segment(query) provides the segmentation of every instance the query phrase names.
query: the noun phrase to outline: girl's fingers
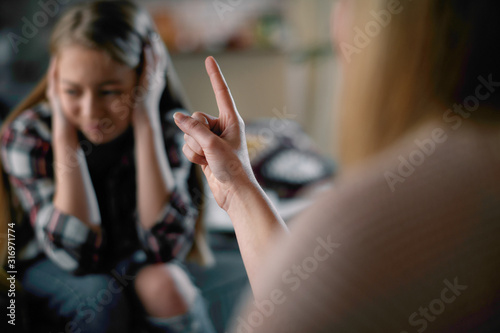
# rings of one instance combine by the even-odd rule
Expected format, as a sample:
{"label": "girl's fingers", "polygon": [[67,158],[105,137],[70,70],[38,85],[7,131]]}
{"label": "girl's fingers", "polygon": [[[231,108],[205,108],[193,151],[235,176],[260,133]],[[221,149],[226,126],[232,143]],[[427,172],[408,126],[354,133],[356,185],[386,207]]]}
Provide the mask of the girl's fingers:
{"label": "girl's fingers", "polygon": [[52,57],[49,67],[47,75],[47,85],[46,96],[51,106],[53,113],[52,111],[54,121],[63,121],[63,123],[66,123],[65,117],[62,111],[61,103],[59,99],[57,87],[58,84],[57,79],[57,61],[56,57]]}
{"label": "girl's fingers", "polygon": [[205,156],[205,155],[202,148],[201,147],[193,138],[186,134],[184,134],[184,139],[186,144],[192,151],[201,156]]}
{"label": "girl's fingers", "polygon": [[148,77],[148,73],[152,72],[151,71],[151,67],[154,63],[154,58],[152,50],[150,45],[146,45],[144,48],[144,62],[140,80],[140,86],[146,88],[150,87],[149,86]]}
{"label": "girl's fingers", "polygon": [[56,57],[52,57],[50,63],[48,72],[47,85],[47,89],[46,94],[49,101],[54,109],[55,113],[58,114],[60,113],[60,105],[59,100],[57,94],[57,61]]}
{"label": "girl's fingers", "polygon": [[155,68],[159,71],[163,73],[166,69],[167,59],[167,54],[166,49],[159,35],[155,33],[151,40],[152,49],[154,54],[155,60]]}
{"label": "girl's fingers", "polygon": [[196,154],[187,144],[183,146],[182,150],[183,152],[190,162],[201,165],[208,165],[206,158],[197,154]]}
{"label": "girl's fingers", "polygon": [[54,91],[56,70],[56,61],[55,57],[52,57],[49,66],[47,78],[47,93],[48,97],[52,95],[53,95]]}

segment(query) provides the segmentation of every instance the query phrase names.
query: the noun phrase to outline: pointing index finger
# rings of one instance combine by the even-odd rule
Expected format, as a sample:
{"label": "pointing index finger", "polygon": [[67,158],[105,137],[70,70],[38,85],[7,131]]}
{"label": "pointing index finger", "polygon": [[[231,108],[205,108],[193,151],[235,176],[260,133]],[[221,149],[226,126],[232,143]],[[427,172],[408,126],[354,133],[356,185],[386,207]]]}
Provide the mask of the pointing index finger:
{"label": "pointing index finger", "polygon": [[217,63],[213,57],[208,57],[205,63],[207,72],[210,78],[211,83],[215,94],[220,116],[226,116],[234,119],[238,117],[236,109],[233,98],[222,73]]}

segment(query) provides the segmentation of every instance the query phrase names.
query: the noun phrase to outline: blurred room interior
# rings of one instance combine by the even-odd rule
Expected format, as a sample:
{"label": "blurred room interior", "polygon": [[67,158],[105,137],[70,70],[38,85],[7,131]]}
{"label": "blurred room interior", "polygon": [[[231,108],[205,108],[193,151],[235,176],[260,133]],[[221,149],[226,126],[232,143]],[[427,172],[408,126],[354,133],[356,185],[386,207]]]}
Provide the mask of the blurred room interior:
{"label": "blurred room interior", "polygon": [[[210,55],[215,56],[224,72],[239,111],[256,139],[251,146],[266,144],[279,132],[296,129],[303,134],[294,145],[302,150],[312,149],[326,166],[322,171],[312,162],[298,171],[311,172],[311,179],[322,179],[332,174],[336,153],[333,148],[334,138],[332,112],[336,101],[334,88],[339,74],[335,64],[335,55],[330,46],[329,22],[332,0],[148,0],[140,2],[147,7],[156,23],[161,36],[168,47],[176,70],[189,103],[190,111],[202,111],[216,116],[218,112],[209,80],[204,69],[204,59]],[[36,14],[44,10],[36,0],[0,1],[0,101],[2,118],[20,102],[47,70],[49,59],[47,44],[51,29],[59,13],[47,13],[45,22],[33,20]],[[228,218],[210,201],[207,205],[206,221],[216,261],[215,266],[209,269],[192,266],[192,274],[209,303],[211,316],[218,331],[222,332],[246,283],[246,276]],[[308,204],[296,185],[291,191],[283,190],[283,184],[274,192],[272,181],[267,188],[287,221]],[[28,22],[35,25],[36,33],[14,47],[9,32],[23,37],[23,28]],[[296,168],[297,156],[290,157],[280,164],[286,164],[284,169]],[[57,2],[60,11],[77,0]],[[323,187],[325,182],[314,182],[314,189]],[[280,162],[273,164],[279,168]]]}

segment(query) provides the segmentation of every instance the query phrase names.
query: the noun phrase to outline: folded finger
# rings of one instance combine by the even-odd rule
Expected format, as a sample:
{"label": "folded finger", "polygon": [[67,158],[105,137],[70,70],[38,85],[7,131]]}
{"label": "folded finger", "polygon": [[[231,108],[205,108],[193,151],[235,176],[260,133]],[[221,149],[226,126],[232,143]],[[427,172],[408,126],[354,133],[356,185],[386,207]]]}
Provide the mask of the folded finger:
{"label": "folded finger", "polygon": [[207,126],[207,128],[210,128],[208,120],[203,113],[199,112],[196,112],[191,115],[192,118],[197,120],[203,124]]}
{"label": "folded finger", "polygon": [[190,136],[186,134],[184,134],[184,138],[186,145],[190,147],[190,149],[200,156],[204,156],[204,154],[203,150],[199,144]]}
{"label": "folded finger", "polygon": [[205,157],[201,156],[196,153],[186,144],[185,144],[182,149],[183,152],[190,162],[201,165],[208,165],[208,164]]}
{"label": "folded finger", "polygon": [[192,118],[193,118],[203,123],[213,132],[218,135],[220,135],[219,123],[219,119],[216,117],[214,117],[205,113],[200,112],[196,112],[192,114]]}
{"label": "folded finger", "polygon": [[186,134],[193,138],[200,146],[204,151],[209,145],[216,143],[213,142],[221,139],[211,131],[206,125],[199,121],[193,118],[182,113],[178,112],[179,113],[174,114],[174,118],[175,122],[180,129]]}

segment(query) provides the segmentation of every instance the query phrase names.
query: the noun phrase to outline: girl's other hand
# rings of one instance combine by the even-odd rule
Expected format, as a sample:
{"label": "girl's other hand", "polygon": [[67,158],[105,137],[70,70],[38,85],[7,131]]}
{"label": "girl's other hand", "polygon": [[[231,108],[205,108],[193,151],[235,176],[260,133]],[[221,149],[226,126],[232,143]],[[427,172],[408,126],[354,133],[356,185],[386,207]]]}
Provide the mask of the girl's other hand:
{"label": "girl's other hand", "polygon": [[[77,141],[76,129],[67,119],[63,112],[61,102],[59,97],[57,63],[57,58],[53,57],[50,63],[47,78],[47,85],[46,94],[52,113],[52,128],[54,137],[60,139],[65,139]],[[53,140],[56,142],[59,140]]]}
{"label": "girl's other hand", "polygon": [[227,211],[231,205],[231,201],[235,193],[242,190],[246,186],[252,186],[257,184],[251,168],[246,143],[244,123],[236,108],[232,96],[218,65],[213,56],[206,59],[206,67],[216,98],[219,111],[219,118],[198,112],[194,113],[192,118],[181,113],[174,114],[175,122],[185,134],[185,144],[183,148],[183,152],[191,162],[201,165],[204,174],[219,206]]}
{"label": "girl's other hand", "polygon": [[138,86],[134,94],[134,105],[133,120],[134,124],[141,123],[149,118],[149,121],[153,124],[159,122],[159,106],[160,100],[166,85],[167,55],[166,50],[159,36],[156,38],[150,38],[148,43],[144,47],[144,64],[138,82]]}

